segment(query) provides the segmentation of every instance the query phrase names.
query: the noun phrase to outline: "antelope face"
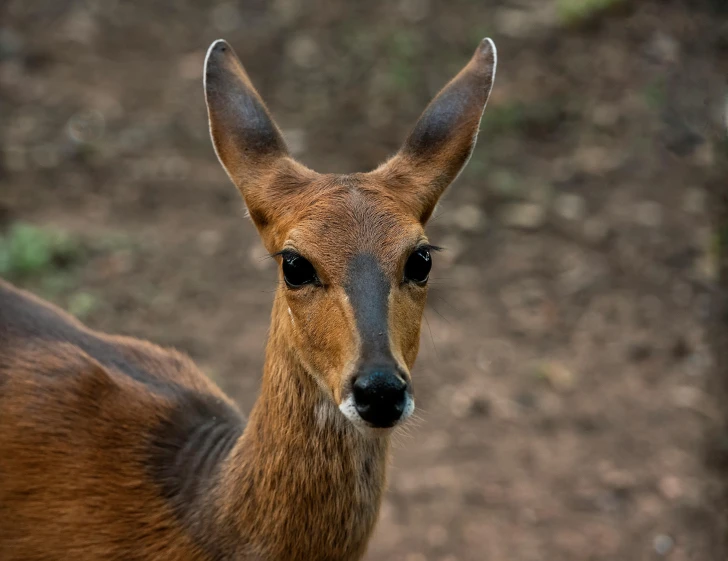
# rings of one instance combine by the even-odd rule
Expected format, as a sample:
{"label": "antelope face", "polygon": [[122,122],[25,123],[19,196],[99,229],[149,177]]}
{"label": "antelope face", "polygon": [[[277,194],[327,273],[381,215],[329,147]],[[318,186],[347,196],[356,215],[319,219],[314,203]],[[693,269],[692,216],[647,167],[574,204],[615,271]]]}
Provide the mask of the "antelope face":
{"label": "antelope face", "polygon": [[246,205],[268,251],[278,260],[280,282],[276,299],[272,337],[285,337],[299,361],[348,420],[363,429],[388,429],[407,419],[415,409],[410,371],[415,361],[434,247],[429,244],[423,229],[440,197],[464,166],[473,149],[482,113],[491,90],[497,58],[491,40],[482,41],[469,63],[432,101],[397,154],[373,172],[345,175],[323,175],[311,171],[289,157],[281,135],[230,46],[220,40],[211,45],[206,61],[205,87],[212,138],[218,157],[245,199]]}
{"label": "antelope face", "polygon": [[332,398],[349,420],[363,427],[389,428],[408,417],[414,409],[410,371],[418,350],[420,324],[425,302],[432,252],[420,223],[400,201],[389,198],[381,183],[367,174],[344,177],[327,177],[308,186],[317,193],[317,201],[303,207],[305,211],[289,221],[292,226],[271,237],[280,262],[281,290],[287,309],[288,329],[300,359]]}

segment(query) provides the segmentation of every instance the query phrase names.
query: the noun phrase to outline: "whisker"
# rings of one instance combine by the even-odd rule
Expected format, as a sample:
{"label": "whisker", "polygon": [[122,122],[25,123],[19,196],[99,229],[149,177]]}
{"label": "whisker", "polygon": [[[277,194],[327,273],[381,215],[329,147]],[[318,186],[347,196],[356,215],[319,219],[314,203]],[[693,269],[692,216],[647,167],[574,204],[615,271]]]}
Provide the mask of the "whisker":
{"label": "whisker", "polygon": [[429,332],[432,344],[436,359],[439,361],[439,354],[436,348],[434,340],[428,318],[426,313],[424,313],[423,316]]}
{"label": "whisker", "polygon": [[421,415],[429,413],[426,410],[419,406],[418,405],[414,413],[413,411],[412,418],[425,422],[424,421],[424,417]]}
{"label": "whisker", "polygon": [[450,324],[452,323],[446,318],[437,310],[432,302],[430,302],[430,306],[433,311],[447,323]]}
{"label": "whisker", "polygon": [[456,307],[451,304],[442,296],[438,294],[437,293],[436,297],[443,302],[454,311],[456,311]]}

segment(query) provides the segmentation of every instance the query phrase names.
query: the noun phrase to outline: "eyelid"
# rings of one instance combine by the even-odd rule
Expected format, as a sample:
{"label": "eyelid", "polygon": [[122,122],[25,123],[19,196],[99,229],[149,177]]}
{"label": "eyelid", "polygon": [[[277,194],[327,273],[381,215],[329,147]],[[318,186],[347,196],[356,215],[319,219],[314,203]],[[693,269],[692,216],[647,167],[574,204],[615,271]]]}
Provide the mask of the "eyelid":
{"label": "eyelid", "polygon": [[424,243],[416,246],[412,253],[423,250],[427,250],[431,252],[436,252],[441,251],[445,248],[428,243]]}
{"label": "eyelid", "polygon": [[298,257],[304,257],[300,253],[293,249],[285,248],[277,252],[270,254],[270,258],[275,258],[280,256],[285,258]]}

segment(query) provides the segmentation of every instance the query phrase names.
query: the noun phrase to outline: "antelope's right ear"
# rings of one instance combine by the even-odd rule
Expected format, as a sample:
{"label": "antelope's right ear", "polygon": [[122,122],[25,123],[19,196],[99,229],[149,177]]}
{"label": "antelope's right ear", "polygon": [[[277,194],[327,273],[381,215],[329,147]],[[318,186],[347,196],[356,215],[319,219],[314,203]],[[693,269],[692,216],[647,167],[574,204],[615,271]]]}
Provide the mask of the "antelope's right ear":
{"label": "antelope's right ear", "polygon": [[486,38],[482,40],[468,64],[440,92],[425,110],[398,153],[374,172],[403,200],[408,201],[413,212],[423,224],[429,219],[439,199],[445,190],[455,179],[467,162],[474,148],[483,112],[492,90],[497,60],[496,49],[492,40]]}
{"label": "antelope's right ear", "polygon": [[257,181],[274,167],[277,160],[289,154],[281,134],[271,117],[264,103],[252,84],[240,61],[228,43],[223,40],[217,40],[210,46],[205,60],[204,85],[211,136],[217,156],[228,174],[243,195],[250,210],[249,196],[257,197],[248,191]]}

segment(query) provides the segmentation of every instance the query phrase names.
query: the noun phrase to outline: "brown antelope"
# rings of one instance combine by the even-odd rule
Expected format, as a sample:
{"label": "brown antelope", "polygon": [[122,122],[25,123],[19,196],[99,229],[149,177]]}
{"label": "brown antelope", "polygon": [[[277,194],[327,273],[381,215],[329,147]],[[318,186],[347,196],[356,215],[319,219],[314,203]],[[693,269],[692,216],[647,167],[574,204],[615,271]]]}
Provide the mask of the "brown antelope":
{"label": "brown antelope", "polygon": [[205,89],[212,140],[221,163],[240,192],[266,248],[280,265],[280,283],[274,303],[261,393],[246,423],[235,405],[183,355],[136,339],[95,333],[59,309],[0,281],[0,560],[5,561],[194,561],[345,561],[361,559],[375,524],[385,484],[385,472],[391,431],[415,410],[410,371],[417,355],[432,249],[423,230],[445,188],[454,180],[470,156],[494,78],[497,51],[486,38],[465,67],[428,106],[398,154],[372,172],[343,175],[317,174],[289,157],[283,138],[230,46],[222,40],[211,44],[205,63]]}

